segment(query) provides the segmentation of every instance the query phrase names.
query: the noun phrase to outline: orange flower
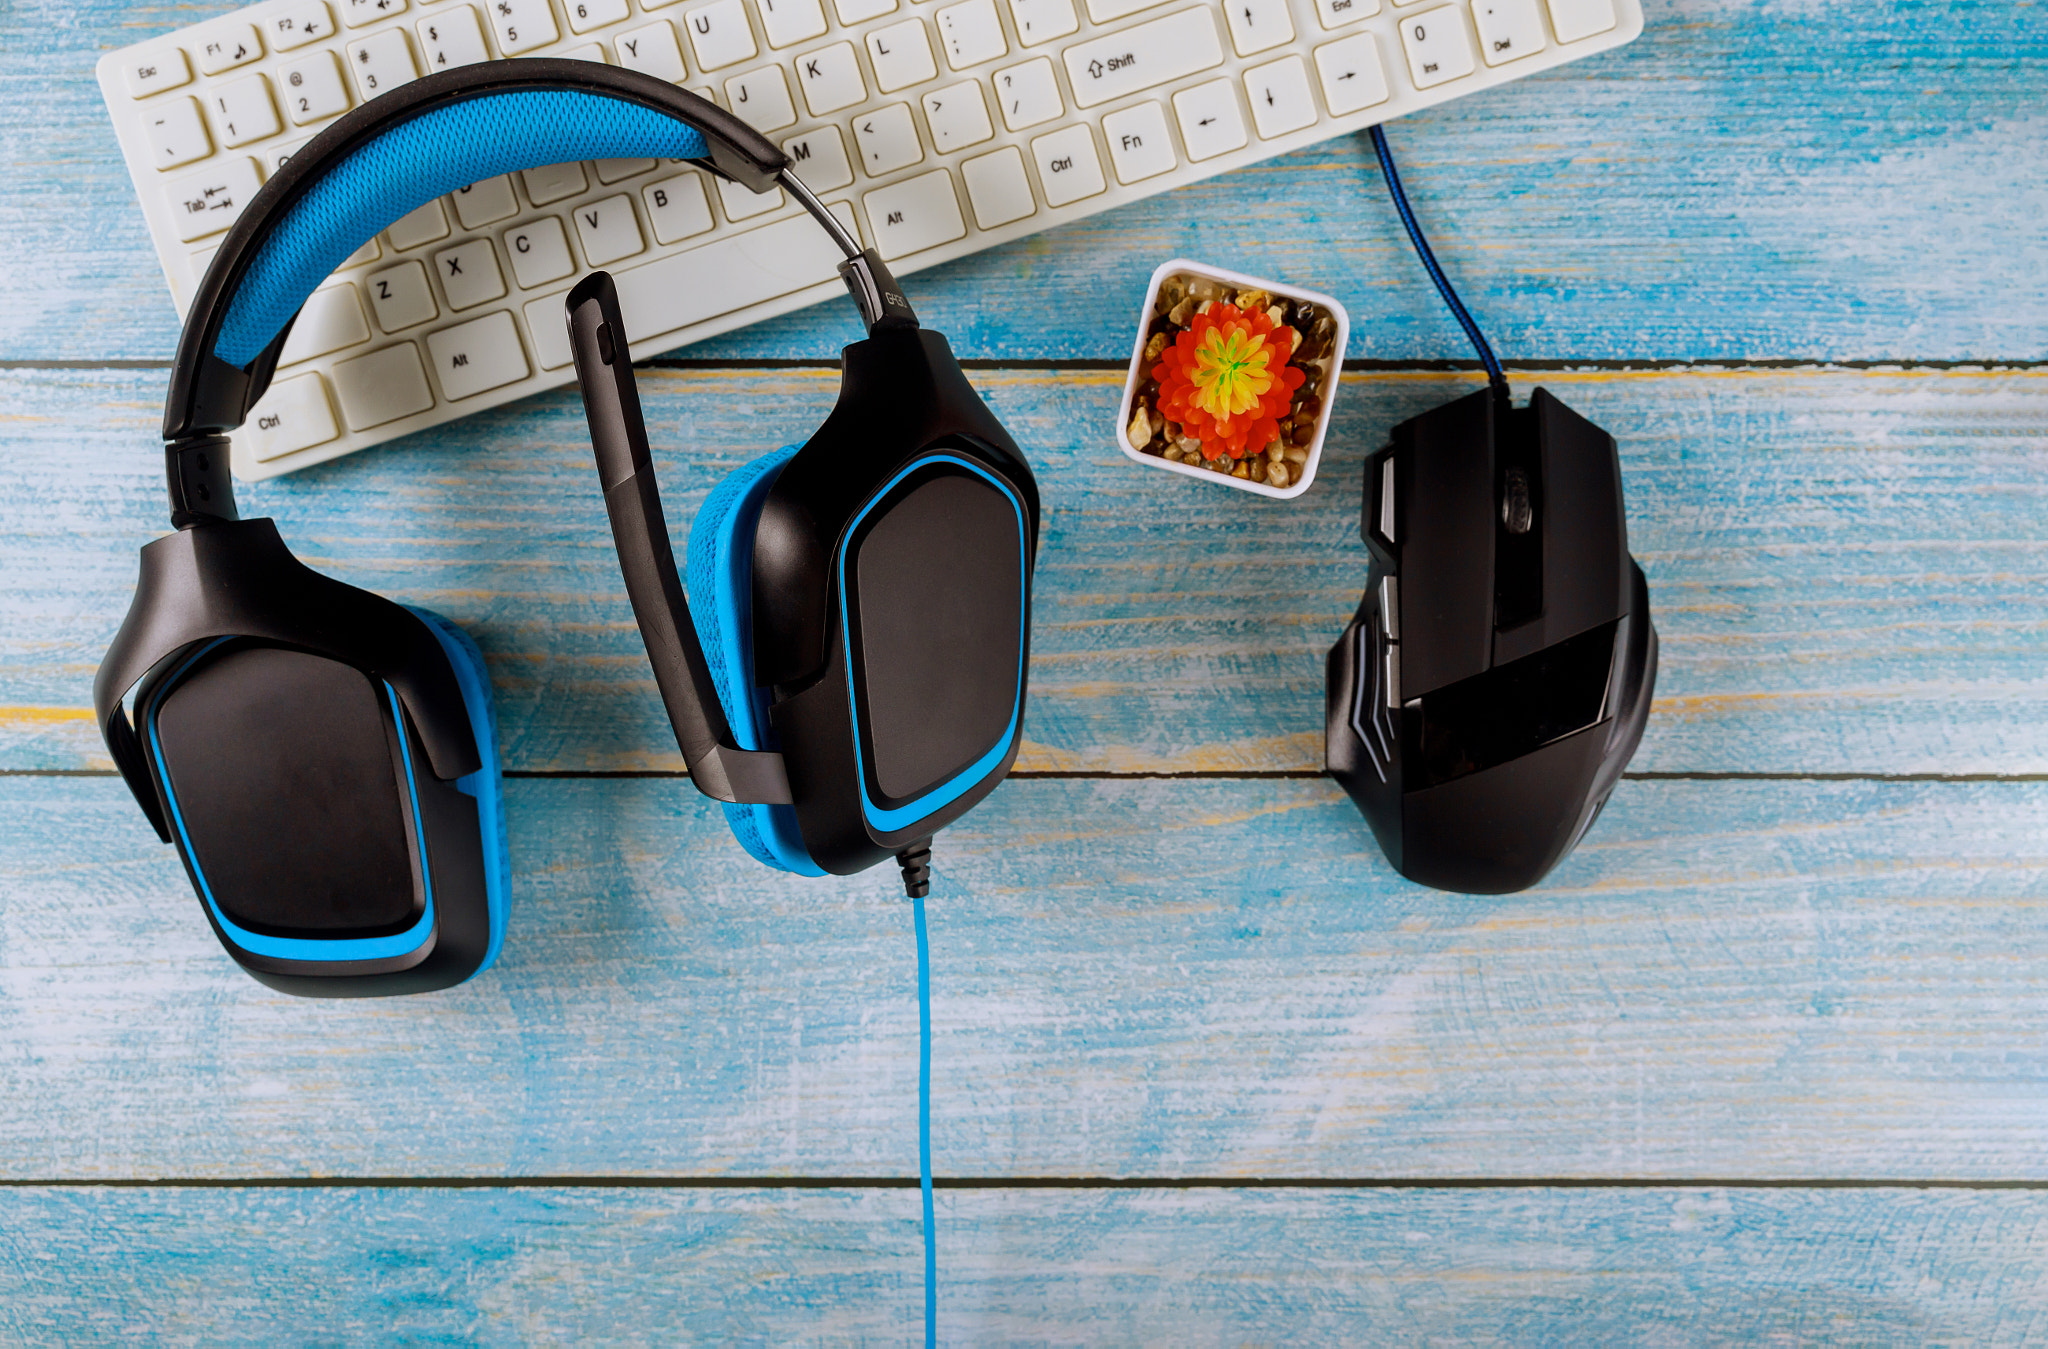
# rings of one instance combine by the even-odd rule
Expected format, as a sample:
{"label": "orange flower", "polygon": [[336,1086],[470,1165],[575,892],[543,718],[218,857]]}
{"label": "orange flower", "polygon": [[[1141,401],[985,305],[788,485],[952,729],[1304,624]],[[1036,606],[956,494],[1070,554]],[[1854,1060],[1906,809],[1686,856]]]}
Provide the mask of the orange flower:
{"label": "orange flower", "polygon": [[1264,311],[1243,312],[1232,304],[1217,302],[1191,319],[1151,373],[1160,384],[1157,406],[1164,418],[1199,440],[1212,459],[1226,451],[1233,460],[1262,452],[1280,436],[1279,423],[1307,376],[1287,363],[1299,338],[1292,329],[1277,326]]}

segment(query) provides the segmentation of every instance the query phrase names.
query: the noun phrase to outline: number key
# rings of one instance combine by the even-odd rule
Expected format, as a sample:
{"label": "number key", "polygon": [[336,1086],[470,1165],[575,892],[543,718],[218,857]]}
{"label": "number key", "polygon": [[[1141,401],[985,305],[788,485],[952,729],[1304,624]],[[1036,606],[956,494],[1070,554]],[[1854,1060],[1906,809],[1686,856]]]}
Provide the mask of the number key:
{"label": "number key", "polygon": [[339,61],[332,51],[320,51],[304,60],[283,66],[278,73],[283,83],[288,114],[296,125],[305,125],[346,111],[352,103],[342,75]]}
{"label": "number key", "polygon": [[586,32],[596,27],[617,23],[628,17],[629,11],[627,0],[565,0],[569,23],[572,30],[578,33]]}
{"label": "number key", "polygon": [[425,63],[429,72],[477,63],[489,58],[475,8],[468,5],[456,5],[436,13],[434,17],[419,21],[416,26]]}
{"label": "number key", "polygon": [[389,28],[348,45],[349,62],[361,97],[366,100],[411,81],[419,75],[404,28]]}

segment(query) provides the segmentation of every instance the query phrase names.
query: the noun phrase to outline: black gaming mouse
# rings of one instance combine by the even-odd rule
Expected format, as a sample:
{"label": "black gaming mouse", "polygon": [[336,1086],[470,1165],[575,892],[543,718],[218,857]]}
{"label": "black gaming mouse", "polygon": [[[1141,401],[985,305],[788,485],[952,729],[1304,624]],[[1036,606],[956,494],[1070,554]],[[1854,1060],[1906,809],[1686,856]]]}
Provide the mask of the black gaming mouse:
{"label": "black gaming mouse", "polygon": [[1522,409],[1488,389],[1396,426],[1389,446],[1366,462],[1361,531],[1372,556],[1368,585],[1356,615],[1327,658],[1326,763],[1364,814],[1389,861],[1408,879],[1445,890],[1492,895],[1533,886],[1572,849],[1593,822],[1642,738],[1652,696],[1659,651],[1643,574],[1629,554],[1617,446],[1612,437],[1540,388]]}

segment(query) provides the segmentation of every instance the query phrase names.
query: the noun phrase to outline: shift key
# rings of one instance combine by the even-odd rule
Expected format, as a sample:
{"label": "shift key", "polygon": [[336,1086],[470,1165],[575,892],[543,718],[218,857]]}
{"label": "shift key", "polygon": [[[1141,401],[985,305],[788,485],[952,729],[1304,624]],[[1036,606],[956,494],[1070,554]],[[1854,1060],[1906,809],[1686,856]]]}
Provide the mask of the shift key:
{"label": "shift key", "polygon": [[1085,108],[1221,65],[1225,56],[1210,8],[1187,9],[1065,49],[1064,54],[1076,103]]}

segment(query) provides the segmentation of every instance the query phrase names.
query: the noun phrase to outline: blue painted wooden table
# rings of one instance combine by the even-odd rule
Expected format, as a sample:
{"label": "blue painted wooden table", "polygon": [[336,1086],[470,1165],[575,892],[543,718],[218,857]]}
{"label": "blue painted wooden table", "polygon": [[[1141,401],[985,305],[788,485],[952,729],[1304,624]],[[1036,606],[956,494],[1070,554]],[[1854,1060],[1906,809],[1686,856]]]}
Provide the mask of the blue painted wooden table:
{"label": "blue painted wooden table", "polygon": [[[1478,382],[1353,138],[919,277],[917,299],[1038,464],[1047,506],[1026,748],[1013,781],[939,844],[932,910],[944,1336],[961,1342],[1444,1339],[2025,1339],[2048,1325],[2048,173],[2048,25],[2040,4],[1656,0],[1636,45],[1393,126],[1421,215],[1525,388],[1539,380],[1615,431],[1664,647],[1658,702],[1634,770],[1583,847],[1539,890],[1499,900],[1442,896],[1400,882],[1320,767],[1321,660],[1362,583],[1352,492],[1363,456],[1394,422]],[[503,720],[516,877],[511,945],[492,973],[448,995],[337,1006],[275,996],[232,969],[108,764],[89,721],[89,682],[162,515],[154,426],[176,328],[90,77],[99,52],[228,8],[14,0],[0,15],[0,997],[0,1341],[906,1339],[919,1325],[913,945],[893,879],[788,882],[749,864],[679,771],[611,556],[574,396],[554,394],[244,492],[314,565],[461,620],[487,654]],[[1179,253],[1334,291],[1352,310],[1354,348],[1321,481],[1298,503],[1269,503],[1131,470],[1109,441],[1126,332],[1153,263]],[[644,375],[671,496],[685,514],[727,469],[818,421],[852,322],[840,305],[727,336]]]}

